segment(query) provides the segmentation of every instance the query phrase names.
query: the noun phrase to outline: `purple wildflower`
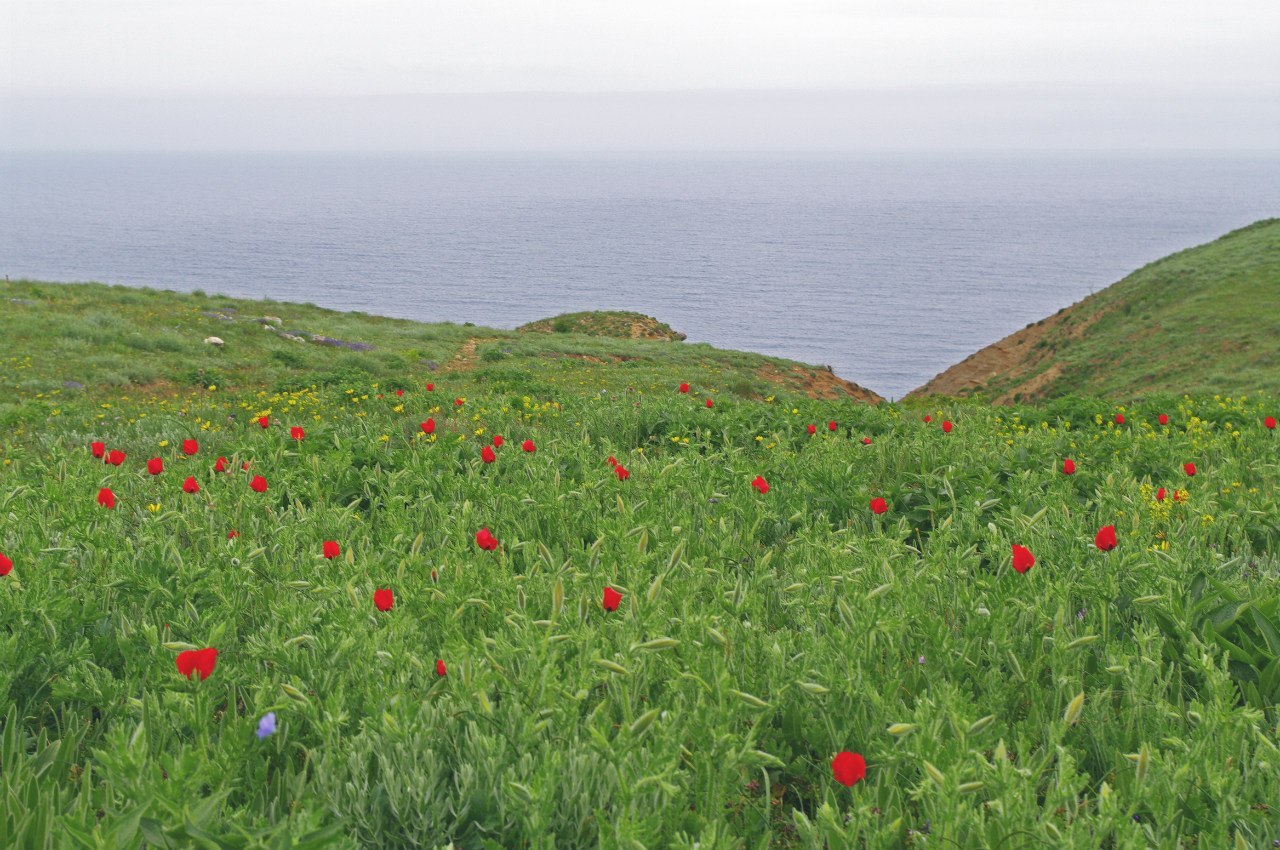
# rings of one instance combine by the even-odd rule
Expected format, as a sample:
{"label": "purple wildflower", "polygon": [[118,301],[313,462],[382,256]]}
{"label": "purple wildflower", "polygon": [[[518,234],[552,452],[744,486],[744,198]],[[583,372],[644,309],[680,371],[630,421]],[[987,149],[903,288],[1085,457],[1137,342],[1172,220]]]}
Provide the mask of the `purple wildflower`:
{"label": "purple wildflower", "polygon": [[276,729],[276,716],[274,712],[269,712],[260,719],[256,732],[257,737],[261,740],[275,733]]}

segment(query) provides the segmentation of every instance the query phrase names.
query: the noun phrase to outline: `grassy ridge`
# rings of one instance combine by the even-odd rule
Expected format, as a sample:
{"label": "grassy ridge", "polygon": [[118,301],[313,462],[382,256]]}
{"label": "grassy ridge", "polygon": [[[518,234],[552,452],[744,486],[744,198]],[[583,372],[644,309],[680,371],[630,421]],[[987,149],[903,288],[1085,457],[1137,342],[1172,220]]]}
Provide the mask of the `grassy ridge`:
{"label": "grassy ridge", "polygon": [[1233,393],[1280,392],[1280,219],[1270,219],[1239,229],[1211,243],[1179,252],[1142,268],[1121,281],[981,351],[936,377],[910,395],[980,395],[1001,401],[1034,400],[1073,394],[1130,399],[1154,392]]}
{"label": "grassy ridge", "polygon": [[[281,339],[277,332],[201,315],[205,300],[143,292],[177,350],[149,350],[111,336],[138,326],[134,317],[56,364],[41,356],[58,340],[33,333],[6,351],[5,429],[0,435],[0,550],[13,564],[0,590],[0,831],[20,847],[684,847],[1263,847],[1280,838],[1274,806],[1280,797],[1280,433],[1265,426],[1280,411],[1272,399],[1154,397],[1133,408],[1076,398],[999,410],[970,402],[875,406],[785,393],[758,399],[725,388],[742,356],[678,345],[492,331],[452,368],[376,363],[387,352],[452,361],[491,331],[412,326],[279,305],[286,325],[376,346],[365,353]],[[93,373],[102,352],[155,369],[142,383],[63,388],[64,375]],[[72,329],[120,310],[93,308],[92,290],[25,284],[56,304],[49,292],[84,293],[84,309],[45,311]],[[180,652],[218,648],[214,672],[202,682],[179,673]],[[847,788],[830,767],[841,750],[865,757],[866,778]],[[216,356],[228,383],[185,385],[181,372]],[[294,389],[306,369],[335,370],[334,355],[371,366]],[[1037,564],[1024,574],[1012,569],[1012,545],[1029,547]],[[689,360],[620,360],[651,345]],[[125,453],[118,467],[92,456],[93,441]],[[317,359],[309,368],[275,362],[278,349]],[[189,341],[223,326],[222,352]],[[1119,546],[1099,551],[1094,534],[1112,524]],[[606,586],[622,594],[616,611],[603,607]],[[393,591],[391,610],[374,605],[377,589]],[[498,540],[492,552],[476,544],[484,527]],[[275,733],[255,734],[270,712]]]}

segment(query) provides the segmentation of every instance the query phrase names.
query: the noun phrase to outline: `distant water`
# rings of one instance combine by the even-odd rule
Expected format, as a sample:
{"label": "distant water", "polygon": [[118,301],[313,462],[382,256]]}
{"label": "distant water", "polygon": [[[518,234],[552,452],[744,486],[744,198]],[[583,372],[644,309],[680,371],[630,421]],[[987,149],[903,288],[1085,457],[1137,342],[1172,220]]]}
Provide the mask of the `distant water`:
{"label": "distant water", "polygon": [[331,154],[0,154],[0,274],[55,280],[91,280],[296,301],[431,321],[466,321],[507,328],[556,313],[587,309],[633,309],[656,316],[698,341],[831,365],[837,374],[896,398],[979,348],[1108,284],[1147,262],[1280,212],[1280,158],[1145,157],[913,157],[633,156],[549,157]]}

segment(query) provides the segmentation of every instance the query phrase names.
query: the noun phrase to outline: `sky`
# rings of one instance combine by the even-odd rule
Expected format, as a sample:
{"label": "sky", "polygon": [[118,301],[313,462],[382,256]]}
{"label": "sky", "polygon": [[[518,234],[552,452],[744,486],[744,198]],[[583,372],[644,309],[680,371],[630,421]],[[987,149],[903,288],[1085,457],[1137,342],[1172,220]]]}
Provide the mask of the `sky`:
{"label": "sky", "polygon": [[1280,149],[1280,2],[1266,0],[794,0],[203,0],[0,0],[0,147],[425,149],[894,149],[966,147],[1004,149]]}

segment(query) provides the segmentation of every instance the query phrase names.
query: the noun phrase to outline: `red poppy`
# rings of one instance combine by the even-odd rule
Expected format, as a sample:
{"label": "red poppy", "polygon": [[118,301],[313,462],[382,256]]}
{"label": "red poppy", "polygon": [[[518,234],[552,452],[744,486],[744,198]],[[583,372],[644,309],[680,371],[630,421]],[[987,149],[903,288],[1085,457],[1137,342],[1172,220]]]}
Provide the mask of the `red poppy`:
{"label": "red poppy", "polygon": [[1275,417],[1269,416],[1264,419],[1264,427],[1270,430],[1275,430],[1277,426],[1277,421]]}
{"label": "red poppy", "polygon": [[616,611],[622,599],[622,595],[611,587],[606,586],[603,591],[602,607],[607,611]]}
{"label": "red poppy", "polygon": [[270,421],[269,416],[264,416],[257,418],[257,423],[261,428],[265,429],[269,427]]}
{"label": "red poppy", "polygon": [[105,462],[112,465],[118,466],[122,465],[126,457],[125,453],[119,450],[112,450],[106,453]]}
{"label": "red poppy", "polygon": [[766,480],[758,474],[751,483],[752,487],[762,494],[768,494],[770,487]]}
{"label": "red poppy", "polygon": [[494,447],[502,447],[505,441],[503,437],[499,435],[494,435],[492,441]]}
{"label": "red poppy", "polygon": [[483,527],[475,534],[475,539],[478,546],[485,551],[494,551],[498,546],[498,540],[495,538],[487,527]]}
{"label": "red poppy", "polygon": [[91,448],[92,456],[99,459],[103,458],[106,450],[105,448],[105,444],[101,442],[91,442]]}
{"label": "red poppy", "polygon": [[423,433],[429,435],[434,433],[436,429],[436,424],[433,418],[429,418],[425,421],[419,424]]}
{"label": "red poppy", "polygon": [[445,662],[437,658],[435,668],[438,677],[445,677],[447,672]]}
{"label": "red poppy", "polygon": [[865,445],[872,445],[872,438],[868,437],[864,437],[861,442]]}
{"label": "red poppy", "polygon": [[116,504],[115,494],[108,488],[101,488],[97,496],[97,501],[99,505],[105,508],[114,508]]}
{"label": "red poppy", "polygon": [[1115,549],[1117,545],[1117,539],[1114,525],[1108,525],[1101,528],[1097,533],[1095,539],[1095,544],[1097,548],[1103,551],[1109,551]]}
{"label": "red poppy", "polygon": [[1013,568],[1019,573],[1025,573],[1035,564],[1036,560],[1032,552],[1027,548],[1017,544],[1012,544],[1012,554]]}
{"label": "red poppy", "polygon": [[1068,458],[1063,460],[1062,472],[1067,475],[1071,475],[1075,473],[1076,469],[1076,465],[1072,459]]}
{"label": "red poppy", "polygon": [[1115,424],[1120,425],[1125,425],[1125,416],[1121,413],[1117,413],[1114,418]]}
{"label": "red poppy", "polygon": [[383,588],[375,590],[373,596],[373,600],[376,608],[380,611],[385,612],[390,610],[394,604],[394,598],[392,590]]}
{"label": "red poppy", "polygon": [[1184,471],[1187,476],[1192,477],[1196,476],[1196,464],[1189,462],[1184,465]]}
{"label": "red poppy", "polygon": [[242,463],[242,471],[247,471],[250,467],[250,463],[249,461],[245,461],[243,462]]}
{"label": "red poppy", "polygon": [[298,426],[293,426],[290,430],[290,435],[293,440],[298,441],[302,441],[305,437],[305,432],[303,428]]}
{"label": "red poppy", "polygon": [[945,420],[942,423],[941,428],[944,433],[951,433],[953,427],[953,423],[949,421]]}
{"label": "red poppy", "polygon": [[225,472],[227,469],[227,459],[224,457],[219,457],[214,466],[214,471],[219,472]]}
{"label": "red poppy", "polygon": [[233,529],[228,532],[227,539],[236,539],[239,535],[238,531]]}
{"label": "red poppy", "polygon": [[454,407],[459,407],[463,406],[464,402],[463,398],[455,398],[454,403]]}
{"label": "red poppy", "polygon": [[176,666],[180,673],[190,679],[193,673],[198,673],[200,681],[206,679],[213,673],[216,664],[218,651],[215,647],[196,650],[181,651],[176,658]]}
{"label": "red poppy", "polygon": [[713,407],[713,403],[712,399],[708,398],[705,403],[705,407],[709,409]]}
{"label": "red poppy", "polygon": [[268,484],[265,478],[255,475],[250,482],[250,488],[259,493],[265,492],[268,488]]}
{"label": "red poppy", "polygon": [[885,499],[880,497],[877,497],[870,500],[870,508],[873,513],[878,515],[886,513],[889,508]]}
{"label": "red poppy", "polygon": [[7,556],[0,552],[0,577],[7,576],[11,571],[13,566],[12,562]]}
{"label": "red poppy", "polygon": [[398,397],[402,397],[404,393],[404,389],[397,389],[395,392],[397,396]]}
{"label": "red poppy", "polygon": [[619,480],[627,480],[631,474],[629,472],[623,465],[619,464],[615,468],[615,473]]}
{"label": "red poppy", "polygon": [[198,493],[200,489],[198,483],[195,478],[189,476],[184,481],[182,487],[183,491],[190,494]]}
{"label": "red poppy", "polygon": [[1166,490],[1164,487],[1160,487],[1155,494],[1155,498],[1157,502],[1162,502],[1166,497]]}
{"label": "red poppy", "polygon": [[1163,426],[1167,425],[1169,421],[1169,418],[1167,414],[1162,413],[1158,415],[1158,423]]}
{"label": "red poppy", "polygon": [[185,439],[182,444],[182,450],[185,455],[195,455],[199,449],[198,442],[193,439]]}
{"label": "red poppy", "polygon": [[616,468],[618,465],[618,461],[614,456],[610,455],[607,459],[607,462],[612,466]]}
{"label": "red poppy", "polygon": [[162,473],[164,468],[162,458],[156,457],[147,461],[147,470],[150,475],[157,475]]}
{"label": "red poppy", "polygon": [[526,439],[522,444],[522,449],[524,452],[531,453],[535,452],[536,448],[534,442],[530,439]]}
{"label": "red poppy", "polygon": [[812,435],[816,434],[817,430],[816,425],[812,424],[807,424],[807,430],[808,434]]}
{"label": "red poppy", "polygon": [[690,385],[687,383],[681,383],[679,386],[679,392],[686,394],[690,392]]}
{"label": "red poppy", "polygon": [[481,451],[481,458],[484,463],[488,464],[494,462],[496,458],[496,454],[490,446],[484,446]]}
{"label": "red poppy", "polygon": [[832,759],[831,766],[834,780],[848,788],[865,778],[866,768],[865,759],[861,754],[848,751],[841,751]]}
{"label": "red poppy", "polygon": [[426,391],[434,391],[434,383],[433,383],[428,382],[425,386]]}
{"label": "red poppy", "polygon": [[927,423],[931,423],[932,419],[931,415],[926,414],[923,419],[923,420],[927,425]]}
{"label": "red poppy", "polygon": [[833,432],[837,430],[838,426],[837,422],[833,420],[834,421],[829,421],[827,426],[829,431]]}
{"label": "red poppy", "polygon": [[334,559],[340,556],[341,550],[339,544],[334,541],[324,541],[322,545],[322,554],[325,559]]}

